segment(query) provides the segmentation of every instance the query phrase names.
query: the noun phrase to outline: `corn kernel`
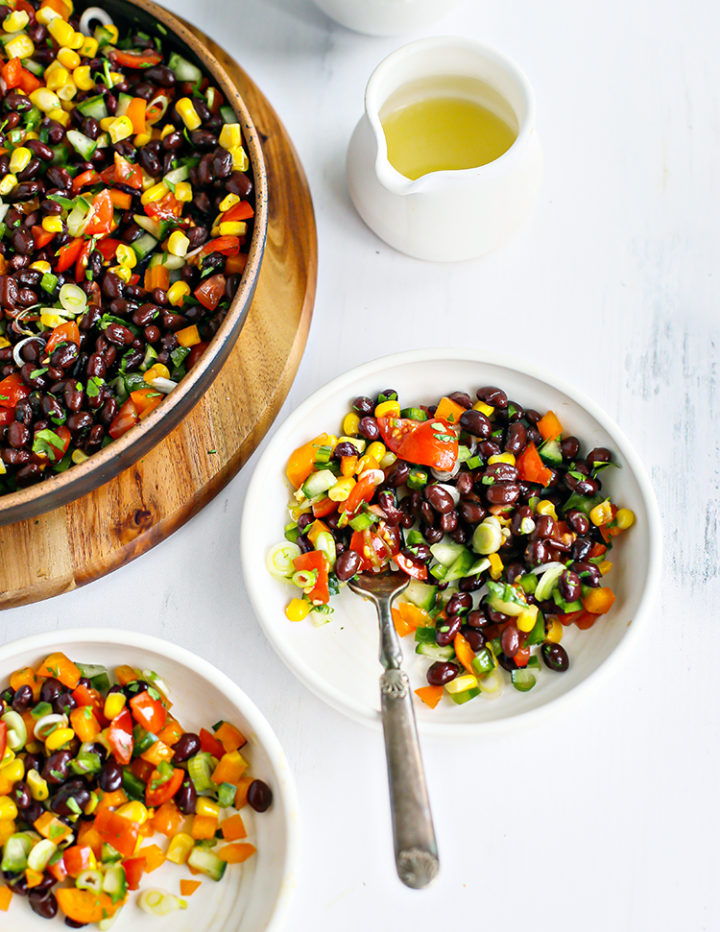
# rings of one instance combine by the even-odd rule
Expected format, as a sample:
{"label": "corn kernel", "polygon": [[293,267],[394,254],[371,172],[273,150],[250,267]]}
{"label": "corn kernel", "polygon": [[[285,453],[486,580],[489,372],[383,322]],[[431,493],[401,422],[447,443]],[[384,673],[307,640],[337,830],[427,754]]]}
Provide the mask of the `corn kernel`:
{"label": "corn kernel", "polygon": [[631,527],[635,522],[636,518],[634,512],[627,508],[620,508],[615,515],[615,526],[621,530],[625,530]]}
{"label": "corn kernel", "polygon": [[196,804],[196,814],[212,817],[219,818],[220,814],[220,806],[215,802],[205,797],[198,797]]}
{"label": "corn kernel", "polygon": [[58,88],[56,92],[61,102],[61,107],[65,103],[73,99],[77,93],[77,89],[71,77],[62,87]]}
{"label": "corn kernel", "polygon": [[16,832],[17,828],[16,824],[14,820],[4,820],[0,822],[0,847],[5,845],[9,838]]}
{"label": "corn kernel", "polygon": [[171,123],[166,123],[161,129],[159,138],[162,140],[168,135],[174,132],[176,127]]}
{"label": "corn kernel", "polygon": [[104,131],[108,131],[115,121],[116,117],[112,116],[102,118],[99,122],[100,128]]}
{"label": "corn kernel", "polygon": [[43,217],[42,223],[42,227],[46,232],[57,233],[61,233],[63,230],[63,223],[61,217],[54,215]]}
{"label": "corn kernel", "polygon": [[516,622],[519,630],[524,633],[528,633],[533,630],[537,620],[538,610],[537,605],[532,605],[525,608],[517,618]]}
{"label": "corn kernel", "polygon": [[603,575],[607,575],[611,570],[613,566],[612,562],[608,560],[604,560],[597,564],[599,572]]}
{"label": "corn kernel", "polygon": [[169,369],[164,364],[158,363],[154,363],[144,374],[144,379],[149,385],[157,378],[161,378],[170,379],[170,374]]}
{"label": "corn kernel", "polygon": [[147,820],[149,816],[148,810],[144,804],[139,801],[135,800],[121,805],[115,812],[120,816],[138,824],[144,824]]}
{"label": "corn kernel", "polygon": [[65,111],[58,107],[58,108],[50,110],[47,115],[51,119],[61,124],[62,126],[67,127],[70,120],[70,116],[69,112]]}
{"label": "corn kernel", "polygon": [[13,174],[8,173],[0,181],[0,195],[7,195],[13,190],[18,183],[17,177]]}
{"label": "corn kernel", "polygon": [[494,412],[494,407],[489,405],[485,402],[478,400],[473,406],[473,410],[481,411],[486,417],[490,417]]}
{"label": "corn kernel", "polygon": [[490,456],[487,461],[488,465],[492,465],[498,463],[508,464],[514,466],[516,461],[515,456],[510,453],[503,453]]}
{"label": "corn kernel", "polygon": [[45,87],[41,87],[31,92],[29,96],[32,103],[45,113],[49,113],[60,108],[60,100],[57,94]]}
{"label": "corn kernel", "polygon": [[[187,833],[180,832],[172,837],[166,853],[166,859],[179,865],[186,863],[187,859],[195,844],[194,839]],[[308,604],[308,611],[310,607]]]}
{"label": "corn kernel", "polygon": [[99,803],[99,799],[98,794],[94,791],[90,791],[90,798],[87,804],[83,808],[83,813],[87,816],[92,815],[95,811]]}
{"label": "corn kernel", "polygon": [[232,167],[234,171],[247,171],[250,165],[248,157],[243,147],[240,145],[228,150],[232,157]]}
{"label": "corn kernel", "polygon": [[57,55],[57,60],[66,68],[72,71],[80,65],[81,61],[79,54],[75,51],[69,48],[61,48]]}
{"label": "corn kernel", "polygon": [[9,168],[11,173],[16,174],[23,171],[32,159],[32,154],[31,150],[24,146],[19,146],[11,152],[9,163]]}
{"label": "corn kernel", "polygon": [[136,147],[140,148],[148,144],[152,139],[151,135],[147,133],[138,133],[134,138],[134,143]]}
{"label": "corn kernel", "polygon": [[504,565],[502,560],[496,552],[489,554],[488,559],[490,563],[490,575],[493,580],[499,579],[502,573]]}
{"label": "corn kernel", "polygon": [[46,272],[51,272],[52,268],[49,262],[42,260],[38,260],[30,264],[29,268],[45,273]]}
{"label": "corn kernel", "polygon": [[36,12],[36,20],[40,23],[46,26],[54,19],[58,18],[62,18],[60,14],[49,6],[43,6]]}
{"label": "corn kernel", "polygon": [[300,621],[307,617],[312,607],[309,601],[298,598],[293,598],[288,604],[285,610],[286,617],[291,621]]}
{"label": "corn kernel", "polygon": [[6,337],[2,336],[0,336],[0,349],[2,349],[12,345],[12,344]]}
{"label": "corn kernel", "polygon": [[115,717],[121,713],[126,704],[126,698],[124,694],[119,692],[109,693],[104,703],[103,714],[108,721],[112,721]]}
{"label": "corn kernel", "polygon": [[32,40],[26,34],[20,34],[8,41],[5,45],[5,52],[8,58],[17,58],[22,59],[29,58],[35,53],[35,46]]}
{"label": "corn kernel", "polygon": [[26,780],[32,798],[41,802],[47,800],[49,795],[48,785],[45,779],[41,777],[37,770],[32,769],[27,773]]}
{"label": "corn kernel", "polygon": [[612,507],[609,500],[605,500],[591,509],[589,513],[590,519],[595,526],[600,527],[605,525],[612,521]]}
{"label": "corn kernel", "polygon": [[375,470],[379,469],[379,465],[378,461],[366,454],[360,458],[356,470],[356,474],[359,475],[368,470]]}
{"label": "corn kernel", "polygon": [[391,416],[398,417],[401,411],[399,402],[396,400],[388,400],[377,405],[374,412],[375,417],[384,417]]}
{"label": "corn kernel", "polygon": [[238,195],[229,192],[219,205],[219,209],[221,212],[225,212],[229,210],[241,201]]}
{"label": "corn kernel", "polygon": [[118,84],[123,82],[125,79],[123,74],[118,72],[110,71],[109,76],[111,84],[113,87]]}
{"label": "corn kernel", "polygon": [[52,91],[56,91],[71,80],[70,72],[58,61],[54,61],[45,69],[44,76],[45,86]]}
{"label": "corn kernel", "polygon": [[79,465],[88,460],[89,456],[79,449],[75,449],[71,455],[71,460],[75,465]]}
{"label": "corn kernel", "polygon": [[133,125],[129,117],[125,115],[114,118],[112,125],[107,128],[111,141],[115,143],[127,138],[133,134]]}
{"label": "corn kernel", "polygon": [[49,734],[45,741],[45,747],[48,752],[56,751],[64,745],[70,742],[75,736],[73,729],[69,728],[58,728],[50,734]]}
{"label": "corn kernel", "polygon": [[16,819],[18,812],[16,804],[12,798],[8,796],[0,797],[0,820],[12,820]]}
{"label": "corn kernel", "polygon": [[173,306],[181,307],[183,304],[185,296],[190,294],[190,288],[186,281],[178,281],[171,285],[167,292],[168,299]]}
{"label": "corn kernel", "polygon": [[178,114],[189,131],[197,129],[201,124],[201,120],[191,100],[186,97],[182,97],[175,105]]}
{"label": "corn kernel", "polygon": [[137,263],[137,256],[134,250],[124,243],[119,243],[116,249],[116,258],[121,265],[130,269],[134,268]]}
{"label": "corn kernel", "polygon": [[86,36],[84,39],[83,43],[78,50],[80,56],[86,58],[94,58],[96,55],[98,47],[98,42],[94,37]]}
{"label": "corn kernel", "polygon": [[0,769],[0,780],[6,781],[12,784],[21,781],[24,775],[24,762],[21,758],[16,758],[5,764]]}
{"label": "corn kernel", "polygon": [[346,501],[357,481],[351,476],[347,476],[338,480],[334,486],[328,492],[328,496],[332,501],[339,502]]}
{"label": "corn kernel", "polygon": [[25,141],[27,141],[33,139],[38,139],[39,135],[34,131],[30,130],[25,133],[25,138],[24,136]]}
{"label": "corn kernel", "polygon": [[190,183],[186,182],[178,182],[175,187],[175,196],[176,200],[183,203],[192,201],[193,197],[192,187]]}
{"label": "corn kernel", "polygon": [[86,65],[81,65],[73,70],[72,77],[78,89],[85,91],[88,91],[94,89],[95,83],[91,76],[90,68]]}
{"label": "corn kernel", "polygon": [[244,236],[247,231],[247,223],[240,221],[227,221],[225,222],[220,222],[219,227],[220,235],[227,236]]}
{"label": "corn kernel", "polygon": [[355,412],[350,412],[343,417],[342,428],[343,433],[352,437],[358,433],[360,418]]}
{"label": "corn kernel", "polygon": [[12,12],[4,18],[2,25],[4,31],[8,33],[18,32],[26,27],[29,22],[29,17],[27,12],[23,10],[17,10]]}
{"label": "corn kernel", "polygon": [[119,277],[125,284],[129,284],[132,275],[132,271],[129,267],[122,265],[111,266],[109,270]]}
{"label": "corn kernel", "polygon": [[470,674],[466,674],[457,677],[445,685],[446,692],[457,693],[466,691],[478,687],[478,680],[476,676]]}
{"label": "corn kernel", "polygon": [[241,126],[237,123],[228,123],[223,125],[218,138],[221,146],[229,151],[242,145]]}
{"label": "corn kernel", "polygon": [[113,24],[108,24],[103,27],[109,34],[111,43],[114,44],[118,42],[119,36],[119,32],[118,27]]}
{"label": "corn kernel", "polygon": [[72,45],[75,35],[75,31],[69,23],[60,17],[51,20],[48,24],[48,30],[52,36],[60,46],[69,47]]}
{"label": "corn kernel", "polygon": [[160,182],[145,190],[141,197],[141,203],[144,205],[161,200],[166,196],[169,190],[163,182]]}
{"label": "corn kernel", "polygon": [[549,625],[545,638],[546,641],[552,643],[560,643],[563,633],[563,625],[555,618],[553,618]]}
{"label": "corn kernel", "polygon": [[553,520],[557,520],[556,510],[554,504],[548,500],[540,500],[535,507],[536,514],[550,516]]}
{"label": "corn kernel", "polygon": [[168,239],[167,246],[169,253],[175,256],[184,257],[187,253],[190,243],[188,238],[181,230],[175,230]]}
{"label": "corn kernel", "polygon": [[383,443],[376,441],[368,446],[365,452],[365,454],[380,463],[386,453],[386,449]]}

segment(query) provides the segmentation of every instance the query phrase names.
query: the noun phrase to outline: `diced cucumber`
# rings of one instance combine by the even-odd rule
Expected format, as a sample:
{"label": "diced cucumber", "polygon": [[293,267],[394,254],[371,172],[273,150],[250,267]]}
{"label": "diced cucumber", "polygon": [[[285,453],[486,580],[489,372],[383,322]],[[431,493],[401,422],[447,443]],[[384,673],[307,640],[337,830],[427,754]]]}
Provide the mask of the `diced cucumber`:
{"label": "diced cucumber", "polygon": [[215,795],[216,791],[216,786],[212,781],[211,776],[216,765],[215,758],[208,752],[201,751],[188,760],[188,773],[196,791],[200,795]]}
{"label": "diced cucumber", "polygon": [[195,846],[190,853],[187,862],[188,866],[198,871],[211,879],[218,881],[222,878],[226,868],[226,862],[222,860],[210,850],[204,847]]}
{"label": "diced cucumber", "polygon": [[164,221],[159,221],[142,214],[133,215],[133,219],[136,224],[147,232],[151,234],[156,240],[160,241],[164,239],[166,235],[168,227],[168,223]]}
{"label": "diced cucumber", "polygon": [[516,689],[522,692],[526,692],[533,688],[536,683],[536,676],[525,668],[519,668],[511,671],[511,682]]}
{"label": "diced cucumber", "polygon": [[177,270],[182,268],[186,263],[186,259],[183,257],[175,256],[168,253],[156,252],[152,257],[149,264],[149,267],[153,267],[158,265],[162,265],[169,270]]}
{"label": "diced cucumber", "polygon": [[561,564],[558,566],[552,567],[546,570],[542,575],[539,580],[534,594],[536,601],[541,602],[549,598],[560,577],[565,570],[565,566]]}
{"label": "diced cucumber", "polygon": [[538,580],[537,574],[528,573],[519,578],[519,582],[525,593],[530,595],[534,594],[537,588]]}
{"label": "diced cucumber", "polygon": [[546,442],[537,450],[543,460],[553,466],[561,465],[563,460],[561,448],[559,441],[555,439]]}
{"label": "diced cucumber", "polygon": [[454,656],[454,650],[451,645],[445,646],[441,646],[434,643],[418,643],[416,647],[416,653],[426,657],[434,661],[450,661]]}
{"label": "diced cucumber", "polygon": [[105,842],[104,841],[101,851],[101,860],[103,864],[111,864],[121,860],[122,856],[113,846]]}
{"label": "diced cucumber", "polygon": [[157,351],[149,343],[146,350],[144,359],[140,366],[140,370],[144,372],[153,365],[158,355]]}
{"label": "diced cucumber", "polygon": [[336,484],[338,478],[329,470],[321,470],[311,474],[302,486],[302,492],[309,500],[326,492]]}
{"label": "diced cucumber", "polygon": [[144,233],[130,244],[139,260],[141,260],[145,258],[154,250],[158,243],[157,239],[149,233]]}
{"label": "diced cucumber", "polygon": [[483,647],[476,655],[472,661],[471,666],[478,675],[483,676],[494,670],[497,665],[497,661],[491,650],[487,647]]}
{"label": "diced cucumber", "polygon": [[168,59],[168,66],[175,75],[178,81],[184,82],[188,81],[194,83],[202,80],[202,73],[199,68],[175,52],[173,52]]}
{"label": "diced cucumber", "polygon": [[553,600],[562,613],[566,613],[567,614],[583,610],[583,604],[581,600],[577,600],[572,602],[566,602],[561,596],[558,587],[552,590],[552,596]]}
{"label": "diced cucumber", "polygon": [[458,544],[446,536],[441,540],[431,546],[430,549],[433,556],[440,564],[447,567],[451,566],[466,549],[462,544]]}
{"label": "diced cucumber", "polygon": [[487,603],[493,611],[501,612],[507,615],[518,616],[528,607],[518,599],[517,595],[511,586],[490,581],[488,583],[489,595]]}
{"label": "diced cucumber", "polygon": [[418,607],[426,611],[430,611],[434,608],[437,596],[438,587],[421,582],[417,580],[411,580],[404,594],[408,600]]}
{"label": "diced cucumber", "polygon": [[3,872],[6,871],[13,873],[18,873],[25,870],[27,866],[28,856],[30,851],[33,846],[33,841],[30,833],[17,833],[10,836],[5,843],[3,851],[3,856],[0,868]]}
{"label": "diced cucumber", "polygon": [[232,124],[238,122],[237,117],[234,111],[229,105],[224,105],[220,107],[219,113],[224,122]]}
{"label": "diced cucumber", "polygon": [[465,547],[449,568],[444,576],[443,582],[449,582],[466,577],[471,574],[471,569],[476,562],[476,556],[469,550]]}
{"label": "diced cucumber", "polygon": [[98,121],[102,120],[108,116],[104,95],[97,95],[80,102],[77,106],[77,110],[86,117],[92,117]]}
{"label": "diced cucumber", "polygon": [[461,705],[474,698],[480,694],[480,687],[473,687],[473,688],[457,693],[449,693],[450,697],[455,704]]}
{"label": "diced cucumber", "polygon": [[57,847],[50,839],[42,839],[36,843],[30,851],[27,858],[27,867],[33,871],[43,872],[57,849]]}
{"label": "diced cucumber", "polygon": [[132,95],[120,92],[118,96],[118,104],[115,116],[120,116],[125,115],[133,99]]}
{"label": "diced cucumber", "polygon": [[111,864],[105,870],[102,882],[102,891],[111,897],[113,904],[124,898],[127,891],[127,885],[125,872],[121,864]]}
{"label": "diced cucumber", "polygon": [[182,165],[181,166],[169,172],[163,177],[163,181],[168,182],[172,185],[175,185],[181,182],[188,180],[190,173],[189,165]]}
{"label": "diced cucumber", "polygon": [[535,625],[528,635],[526,643],[529,647],[538,644],[543,643],[545,639],[545,622],[542,612],[538,611]]}

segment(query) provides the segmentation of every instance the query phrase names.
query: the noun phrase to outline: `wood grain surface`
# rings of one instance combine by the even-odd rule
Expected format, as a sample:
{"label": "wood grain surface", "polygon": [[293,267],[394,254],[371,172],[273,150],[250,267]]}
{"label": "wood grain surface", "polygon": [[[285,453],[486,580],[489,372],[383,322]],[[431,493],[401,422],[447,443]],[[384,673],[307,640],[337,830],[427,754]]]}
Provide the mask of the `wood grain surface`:
{"label": "wood grain surface", "polygon": [[45,599],[92,581],[141,555],[181,526],[219,492],[248,459],[272,423],[289,390],[305,346],[315,295],[317,271],[317,241],[313,206],[304,172],[286,130],[260,90],[238,64],[208,36],[191,27],[235,80],[248,105],[261,136],[269,176],[270,210],[266,249],[257,289],[246,323],[229,358],[208,391],[180,426],[134,466],[88,496],[34,519],[0,528],[0,607],[7,608]]}

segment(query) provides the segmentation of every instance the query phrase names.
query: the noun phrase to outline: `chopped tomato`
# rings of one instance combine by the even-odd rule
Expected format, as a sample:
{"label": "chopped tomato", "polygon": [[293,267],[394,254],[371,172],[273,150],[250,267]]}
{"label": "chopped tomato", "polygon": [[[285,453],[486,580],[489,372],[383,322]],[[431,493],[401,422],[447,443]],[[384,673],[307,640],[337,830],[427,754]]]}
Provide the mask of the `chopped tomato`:
{"label": "chopped tomato", "polygon": [[132,718],[125,708],[111,723],[107,731],[107,739],[110,749],[118,763],[125,765],[130,763],[134,745],[132,731]]}
{"label": "chopped tomato", "polygon": [[101,809],[97,814],[95,820],[95,828],[103,841],[107,842],[121,854],[130,857],[134,854],[140,827],[137,823],[116,813],[109,809]]}
{"label": "chopped tomato", "polygon": [[35,245],[38,250],[43,248],[50,243],[56,234],[45,230],[40,225],[34,225],[31,229]]}
{"label": "chopped tomato", "polygon": [[146,787],[145,798],[146,805],[150,807],[159,807],[174,797],[175,793],[179,790],[185,776],[185,771],[180,768],[175,768],[169,778],[165,780],[158,770],[154,770],[151,775]]}
{"label": "chopped tomato", "polygon": [[199,735],[201,746],[201,750],[208,752],[218,759],[221,759],[224,753],[224,747],[220,741],[206,729],[202,728]]}
{"label": "chopped tomato", "polygon": [[361,558],[361,571],[367,571],[379,569],[400,551],[400,532],[398,528],[389,526],[381,522],[373,528],[354,532],[350,544],[350,549],[356,552]]}
{"label": "chopped tomato", "polygon": [[25,68],[22,68],[20,76],[20,87],[24,92],[27,95],[42,86],[42,82],[33,74]]}
{"label": "chopped tomato", "polygon": [[3,721],[0,721],[0,758],[1,760],[6,750],[7,742],[7,723]]}
{"label": "chopped tomato", "polygon": [[[47,456],[51,463],[56,463],[63,459],[70,445],[71,439],[71,435],[69,429],[64,425],[53,427],[53,431],[62,443],[61,447],[56,446],[55,443],[49,443]],[[38,453],[37,456],[44,457],[45,453]]]}
{"label": "chopped tomato", "polygon": [[450,471],[454,468],[458,455],[458,441],[455,429],[442,420],[436,419],[420,422],[402,418],[390,417],[379,417],[377,423],[386,446],[400,457],[414,464],[423,465],[443,471]]}
{"label": "chopped tomato", "polygon": [[401,553],[397,553],[392,558],[399,568],[409,576],[416,579],[421,580],[427,579],[428,572],[425,564],[413,561]]}
{"label": "chopped tomato", "polygon": [[108,432],[113,439],[117,439],[124,434],[139,421],[139,413],[135,404],[132,398],[128,398],[123,404],[110,425]]}
{"label": "chopped tomato", "polygon": [[71,343],[79,345],[80,337],[78,325],[75,321],[68,321],[54,328],[46,345],[45,350],[46,355],[50,355],[60,343]]}
{"label": "chopped tomato", "polygon": [[321,551],[317,550],[301,554],[293,560],[295,569],[301,571],[315,571],[317,575],[313,589],[307,594],[312,603],[327,604],[329,600],[328,575],[328,564],[326,555]]}
{"label": "chopped tomato", "polygon": [[186,370],[189,372],[198,361],[208,346],[208,342],[202,342],[195,345],[191,350],[186,362]]}
{"label": "chopped tomato", "polygon": [[338,503],[333,501],[328,497],[314,504],[312,507],[314,517],[321,518],[333,513],[337,510]]}
{"label": "chopped tomato", "polygon": [[20,86],[21,74],[23,69],[21,58],[16,57],[11,59],[3,65],[1,70],[2,76],[8,90],[13,89]]}
{"label": "chopped tomato", "polygon": [[541,459],[534,443],[530,441],[524,451],[517,457],[515,466],[518,470],[520,479],[527,482],[536,483],[546,487],[552,477],[552,473],[550,469],[545,466]]}
{"label": "chopped tomato", "polygon": [[116,152],[114,156],[114,176],[112,181],[122,183],[138,189],[142,188],[142,172],[140,167],[132,163],[120,154]]}
{"label": "chopped tomato", "polygon": [[135,390],[130,394],[130,398],[135,405],[140,421],[148,415],[158,406],[164,397],[162,393],[150,387]]}
{"label": "chopped tomato", "polygon": [[160,220],[165,220],[174,219],[180,216],[182,212],[182,203],[177,200],[171,191],[160,200],[145,205],[145,213],[153,219]]}
{"label": "chopped tomato", "polygon": [[19,373],[12,373],[0,381],[0,407],[9,408],[15,408],[18,402],[27,397],[30,393],[30,388],[24,382]]}
{"label": "chopped tomato", "polygon": [[74,845],[65,849],[63,856],[64,865],[68,875],[71,877],[77,877],[85,870],[91,869],[96,862],[92,848],[86,845]]}
{"label": "chopped tomato", "polygon": [[72,183],[73,191],[76,192],[86,186],[100,181],[102,179],[95,169],[90,169],[81,173],[74,178]]}
{"label": "chopped tomato", "polygon": [[237,254],[240,248],[240,240],[238,236],[225,235],[209,241],[203,246],[200,252],[201,257],[214,253],[218,253],[227,256],[231,256]]}
{"label": "chopped tomato", "polygon": [[14,419],[14,413],[13,409],[2,407],[0,407],[0,428],[1,428],[11,423]]}
{"label": "chopped tomato", "polygon": [[254,216],[254,211],[252,205],[246,201],[241,201],[222,215],[222,222],[235,222],[248,220]]}
{"label": "chopped tomato", "polygon": [[75,269],[75,280],[79,283],[85,280],[85,275],[90,255],[93,250],[93,240],[88,238],[84,243],[78,256]]}
{"label": "chopped tomato", "polygon": [[123,860],[122,864],[125,874],[126,883],[129,890],[138,890],[145,869],[146,861],[145,857],[136,857]]}
{"label": "chopped tomato", "polygon": [[162,54],[157,51],[146,50],[139,52],[131,52],[112,49],[109,53],[110,60],[120,67],[135,68],[144,68],[153,66],[159,64],[162,60]]}
{"label": "chopped tomato", "polygon": [[113,224],[113,204],[108,190],[106,189],[97,194],[93,199],[85,228],[86,235],[104,235],[111,231]]}
{"label": "chopped tomato", "polygon": [[65,271],[76,262],[82,249],[84,241],[83,238],[75,238],[60,248],[57,253],[57,262],[55,268],[56,272],[61,273]]}
{"label": "chopped tomato", "polygon": [[146,731],[156,734],[163,728],[167,715],[166,711],[161,701],[152,697],[146,689],[130,699],[129,704],[134,718]]}
{"label": "chopped tomato", "polygon": [[225,292],[226,279],[224,275],[220,274],[216,274],[204,280],[194,292],[195,296],[200,303],[209,310],[214,311],[219,303]]}
{"label": "chopped tomato", "polygon": [[352,518],[364,502],[368,502],[372,499],[377,487],[377,483],[372,475],[367,475],[362,477],[353,487],[348,497],[345,502],[341,504],[341,510],[347,514],[348,518]]}
{"label": "chopped tomato", "polygon": [[95,250],[101,254],[105,262],[111,261],[115,258],[117,247],[120,243],[120,240],[109,237],[105,237],[95,243]]}

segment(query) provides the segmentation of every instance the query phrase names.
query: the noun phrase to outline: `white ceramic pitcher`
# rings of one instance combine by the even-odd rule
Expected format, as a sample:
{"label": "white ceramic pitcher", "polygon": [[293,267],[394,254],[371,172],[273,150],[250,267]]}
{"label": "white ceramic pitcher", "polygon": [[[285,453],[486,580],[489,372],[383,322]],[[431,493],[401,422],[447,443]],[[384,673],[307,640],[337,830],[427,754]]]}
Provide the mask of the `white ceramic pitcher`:
{"label": "white ceramic pitcher", "polygon": [[[440,261],[468,260],[479,256],[506,241],[528,216],[538,197],[542,168],[542,155],[535,123],[534,93],[524,74],[514,63],[495,50],[473,40],[456,37],[436,37],[417,41],[402,47],[383,60],[370,77],[365,93],[365,113],[353,133],[347,156],[347,180],[352,201],[366,224],[389,245],[416,258]],[[380,121],[384,105],[404,88],[459,80],[469,87],[489,86],[492,99],[480,100],[516,126],[517,139],[503,155],[488,164],[473,168],[432,172],[411,181],[388,162],[386,138]]]}

